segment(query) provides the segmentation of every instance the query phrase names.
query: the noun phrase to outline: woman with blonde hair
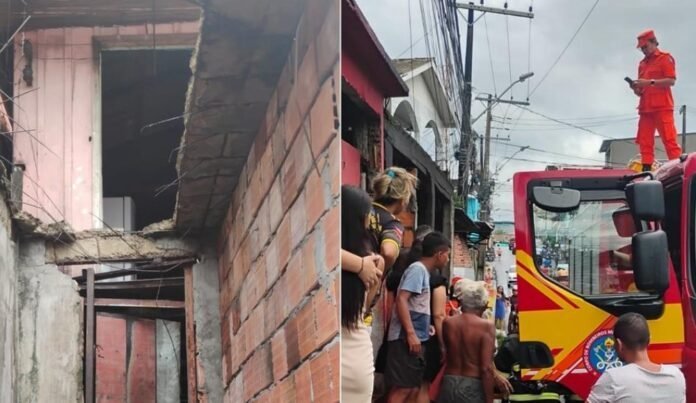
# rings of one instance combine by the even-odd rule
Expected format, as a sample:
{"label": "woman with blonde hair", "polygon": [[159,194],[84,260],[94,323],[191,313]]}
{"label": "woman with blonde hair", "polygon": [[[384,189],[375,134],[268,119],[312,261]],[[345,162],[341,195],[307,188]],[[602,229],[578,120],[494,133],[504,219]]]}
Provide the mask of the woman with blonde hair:
{"label": "woman with blonde hair", "polygon": [[[401,251],[404,231],[404,227],[397,216],[407,209],[414,196],[418,182],[418,178],[401,167],[390,167],[379,174],[372,180],[372,209],[369,219],[369,230],[371,235],[373,250],[384,258],[384,279],[397,259]],[[368,293],[366,321],[371,327],[371,335],[375,354],[379,351],[384,341],[387,314],[385,311],[386,307],[380,302],[381,288],[377,287]],[[382,371],[381,365],[378,365],[378,372]]]}
{"label": "woman with blonde hair", "polygon": [[375,245],[385,260],[385,268],[390,268],[398,257],[402,243],[404,228],[396,216],[406,210],[416,190],[418,178],[401,167],[390,167],[375,177],[372,187],[373,193],[373,212],[371,216],[370,228],[374,238]]}

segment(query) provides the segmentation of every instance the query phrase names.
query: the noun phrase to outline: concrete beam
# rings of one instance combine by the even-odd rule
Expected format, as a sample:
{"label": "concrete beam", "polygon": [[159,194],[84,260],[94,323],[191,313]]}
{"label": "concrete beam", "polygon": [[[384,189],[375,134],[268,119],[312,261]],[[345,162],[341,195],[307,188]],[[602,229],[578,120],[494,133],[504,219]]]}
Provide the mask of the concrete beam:
{"label": "concrete beam", "polygon": [[123,262],[143,260],[168,260],[192,258],[196,256],[197,244],[191,241],[173,237],[167,237],[152,239],[136,234],[122,234],[113,232],[97,231],[86,231],[75,234],[75,240],[71,242],[46,240],[45,263],[61,265],[88,264],[111,262]]}

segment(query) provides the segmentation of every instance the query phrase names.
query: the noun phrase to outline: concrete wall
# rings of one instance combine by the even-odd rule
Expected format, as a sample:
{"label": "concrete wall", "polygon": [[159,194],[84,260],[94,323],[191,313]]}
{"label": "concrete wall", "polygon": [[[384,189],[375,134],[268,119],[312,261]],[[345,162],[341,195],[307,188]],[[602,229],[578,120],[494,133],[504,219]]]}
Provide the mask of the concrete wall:
{"label": "concrete wall", "polygon": [[[152,26],[141,25],[117,27],[74,27],[25,31],[15,39],[15,94],[25,94],[15,98],[14,117],[18,133],[14,135],[14,161],[26,165],[24,188],[26,204],[22,208],[46,222],[65,219],[76,230],[101,228],[102,224],[95,216],[101,216],[102,196],[101,167],[101,104],[98,42],[118,41],[123,48],[143,46],[133,39],[152,31]],[[168,35],[198,32],[198,22],[186,23],[158,24],[156,30],[159,44],[166,44]],[[21,44],[22,37],[31,42],[33,50],[33,85],[29,86],[21,79],[26,60]]]}
{"label": "concrete wall", "polygon": [[17,249],[12,239],[11,226],[7,204],[2,200],[0,204],[0,321],[3,325],[0,329],[0,402],[12,402],[17,401],[15,393],[15,376],[14,367],[15,363],[14,342],[14,335],[16,324],[16,316],[15,312],[17,307],[16,296],[17,269],[16,265]]}
{"label": "concrete wall", "polygon": [[156,389],[156,403],[177,403],[181,402],[180,395],[180,376],[179,369],[182,365],[181,360],[181,343],[181,323],[162,320],[156,320],[156,334],[157,366],[156,380],[157,384]]}
{"label": "concrete wall", "polygon": [[194,305],[194,316],[196,335],[196,344],[198,396],[206,396],[204,401],[215,402],[221,402],[223,398],[222,365],[221,359],[222,355],[221,336],[219,277],[218,276],[218,261],[214,250],[204,250],[200,263],[194,265],[193,269]]}
{"label": "concrete wall", "polygon": [[16,401],[26,403],[61,402],[82,402],[83,396],[82,384],[83,368],[83,308],[77,285],[72,279],[61,273],[55,265],[45,264],[45,250],[44,241],[23,241],[20,246],[18,270],[17,296],[18,322],[16,326],[16,373],[17,378]]}
{"label": "concrete wall", "polygon": [[338,278],[339,253],[340,138],[337,131],[341,80],[339,74],[338,1],[309,0],[285,68],[268,108],[267,118],[258,134],[230,206],[218,243],[219,257],[220,307],[222,316],[223,378],[226,402],[258,401],[273,402],[312,402],[339,401]]}

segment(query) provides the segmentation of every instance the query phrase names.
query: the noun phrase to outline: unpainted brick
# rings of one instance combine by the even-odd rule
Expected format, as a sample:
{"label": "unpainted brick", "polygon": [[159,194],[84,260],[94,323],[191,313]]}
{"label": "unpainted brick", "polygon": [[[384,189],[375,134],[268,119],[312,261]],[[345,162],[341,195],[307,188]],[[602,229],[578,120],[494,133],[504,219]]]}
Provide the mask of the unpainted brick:
{"label": "unpainted brick", "polygon": [[282,221],[276,234],[276,237],[278,241],[278,264],[282,272],[289,259],[291,251],[291,245],[290,218],[287,214]]}
{"label": "unpainted brick", "polygon": [[311,122],[311,128],[312,150],[314,155],[318,155],[326,146],[333,136],[337,135],[337,131],[335,127],[335,121],[338,117],[334,115],[335,97],[335,90],[332,84],[332,79],[328,77],[323,84],[315,102],[312,107],[310,116]]}
{"label": "unpainted brick", "polygon": [[333,289],[333,280],[329,289],[322,287],[313,297],[313,301],[315,316],[315,320],[317,324],[317,344],[322,345],[332,339],[338,334],[339,324],[338,320],[339,314],[338,299]]}
{"label": "unpainted brick", "polygon": [[278,262],[278,255],[277,246],[278,242],[277,237],[272,240],[268,246],[265,251],[265,264],[264,266],[266,270],[266,281],[269,288],[275,281],[278,277],[280,270]]}
{"label": "unpainted brick", "polygon": [[315,170],[311,170],[308,179],[304,188],[304,194],[306,214],[307,228],[311,230],[315,225],[325,210],[324,203],[324,188],[321,179]]}
{"label": "unpainted brick", "polygon": [[296,367],[300,362],[299,341],[298,337],[297,318],[293,317],[286,323],[285,328],[286,342],[287,356],[287,360],[288,368],[292,369]]}
{"label": "unpainted brick", "polygon": [[306,205],[307,204],[303,193],[298,197],[290,210],[291,224],[291,250],[295,250],[295,249],[303,239],[307,230]]}
{"label": "unpainted brick", "polygon": [[316,326],[314,318],[314,311],[311,303],[306,303],[300,310],[297,315],[298,327],[298,339],[300,358],[303,361],[307,356],[313,352],[316,347],[316,341],[317,335],[316,330]]}
{"label": "unpainted brick", "polygon": [[298,83],[296,88],[300,89],[295,98],[300,115],[303,119],[309,113],[310,107],[314,100],[315,95],[318,93],[319,83],[319,79],[316,68],[316,51],[314,42],[310,44],[298,71]]}
{"label": "unpainted brick", "polygon": [[338,63],[340,53],[339,44],[339,34],[338,30],[340,26],[338,7],[339,2],[328,2],[331,6],[327,13],[320,31],[316,38],[317,72],[320,79],[324,78],[326,75],[330,75],[332,71]]}
{"label": "unpainted brick", "polygon": [[331,363],[329,355],[327,351],[323,351],[312,358],[310,363],[312,382],[312,388],[314,395],[314,401],[321,402],[338,402],[338,385],[332,385],[331,367]]}
{"label": "unpainted brick", "polygon": [[270,224],[271,234],[277,231],[284,214],[282,192],[283,194],[283,178],[279,175],[277,175],[272,186],[269,194],[270,210]]}
{"label": "unpainted brick", "polygon": [[281,379],[288,373],[287,354],[287,350],[285,337],[285,332],[283,328],[280,328],[273,336],[271,340],[274,381],[277,382]]}
{"label": "unpainted brick", "polygon": [[305,361],[294,373],[295,382],[296,386],[296,390],[297,402],[313,402],[318,401],[313,398],[312,381],[311,370],[309,361]]}
{"label": "unpainted brick", "polygon": [[267,343],[254,352],[254,353],[244,367],[244,382],[245,386],[244,391],[244,397],[245,401],[249,401],[255,394],[272,383],[272,375],[270,347],[268,343]]}
{"label": "unpainted brick", "polygon": [[288,293],[288,299],[286,303],[291,312],[299,303],[307,291],[304,286],[304,272],[302,264],[302,253],[296,253],[290,258],[285,275],[288,279],[287,287]]}
{"label": "unpainted brick", "polygon": [[327,269],[333,269],[339,265],[340,235],[340,215],[339,207],[331,208],[325,218],[326,253],[326,265]]}
{"label": "unpainted brick", "polygon": [[316,287],[318,279],[318,273],[316,265],[315,254],[316,247],[315,234],[313,233],[305,237],[305,243],[302,248],[302,264],[304,276],[303,279],[305,290],[311,290]]}

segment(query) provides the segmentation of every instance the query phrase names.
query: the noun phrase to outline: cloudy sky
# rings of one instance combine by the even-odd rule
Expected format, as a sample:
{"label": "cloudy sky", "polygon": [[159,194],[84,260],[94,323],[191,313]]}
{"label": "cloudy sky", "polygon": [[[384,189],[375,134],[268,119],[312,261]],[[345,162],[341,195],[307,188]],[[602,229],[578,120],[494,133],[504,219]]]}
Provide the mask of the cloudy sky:
{"label": "cloudy sky", "polygon": [[[693,42],[696,31],[690,16],[696,15],[696,1],[686,0],[655,1],[651,0],[600,0],[584,26],[556,66],[551,67],[595,3],[595,0],[535,0],[533,4],[535,16],[532,22],[530,54],[529,19],[490,14],[476,22],[474,39],[473,88],[480,93],[500,92],[521,74],[527,72],[529,54],[534,75],[528,89],[533,90],[547,73],[547,77],[529,98],[531,110],[587,128],[599,135],[564,126],[528,112],[523,112],[518,108],[499,104],[494,110],[493,136],[510,138],[509,142],[492,143],[492,169],[507,161],[498,174],[493,217],[500,220],[511,220],[512,213],[511,176],[516,171],[543,169],[549,163],[601,164],[605,156],[598,151],[604,137],[630,137],[635,135],[637,120],[636,110],[637,100],[623,80],[624,76],[637,77],[637,65],[643,55],[635,47],[637,34],[650,27],[655,30],[662,49],[670,52],[676,58],[678,80],[674,90],[675,104],[693,105],[687,117],[696,129],[696,54]],[[436,0],[357,0],[360,6],[390,57],[427,57],[421,13],[421,2],[427,13]],[[508,0],[509,8],[526,11],[533,0]],[[512,94],[518,100],[527,99],[528,85],[524,83],[514,87]],[[537,148],[548,152],[525,150],[513,158],[543,162],[535,162],[506,159],[520,150],[515,145]],[[471,115],[476,116],[484,109],[479,102],[474,102]],[[505,0],[486,0],[484,5],[502,7]],[[484,119],[479,119],[474,128],[480,133],[484,132]],[[465,44],[465,20],[460,16],[460,26]],[[681,132],[681,118],[675,111],[675,118]]]}

